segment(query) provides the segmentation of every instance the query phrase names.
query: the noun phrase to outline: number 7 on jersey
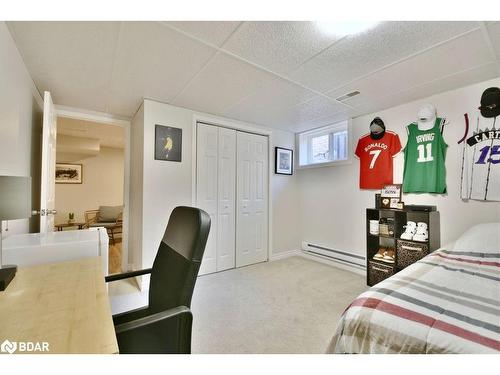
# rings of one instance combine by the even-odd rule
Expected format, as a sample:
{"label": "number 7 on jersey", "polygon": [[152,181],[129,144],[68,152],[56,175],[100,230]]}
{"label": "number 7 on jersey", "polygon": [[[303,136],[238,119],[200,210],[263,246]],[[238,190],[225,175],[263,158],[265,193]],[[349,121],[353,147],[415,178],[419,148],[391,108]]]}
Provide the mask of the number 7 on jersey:
{"label": "number 7 on jersey", "polygon": [[382,150],[373,150],[368,153],[373,156],[372,157],[370,164],[369,169],[373,169],[375,165],[375,163],[380,154]]}

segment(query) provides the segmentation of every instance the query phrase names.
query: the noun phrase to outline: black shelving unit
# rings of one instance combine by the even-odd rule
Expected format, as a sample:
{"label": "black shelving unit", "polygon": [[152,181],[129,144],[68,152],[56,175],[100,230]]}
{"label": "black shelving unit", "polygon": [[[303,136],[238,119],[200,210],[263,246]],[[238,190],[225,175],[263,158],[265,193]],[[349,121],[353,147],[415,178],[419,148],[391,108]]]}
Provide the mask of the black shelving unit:
{"label": "black shelving unit", "polygon": [[[440,247],[440,216],[438,211],[415,211],[410,209],[398,210],[394,209],[374,208],[368,208],[366,211],[366,247],[367,285],[371,286],[396,273],[407,266],[409,262],[415,261]],[[424,222],[428,224],[429,237],[427,242],[423,242],[400,239],[407,221]],[[374,235],[370,233],[370,220],[379,220],[384,217],[394,219],[394,233],[392,236],[388,235]],[[395,263],[393,264],[373,259],[373,256],[378,252],[380,247],[393,248],[396,253]]]}

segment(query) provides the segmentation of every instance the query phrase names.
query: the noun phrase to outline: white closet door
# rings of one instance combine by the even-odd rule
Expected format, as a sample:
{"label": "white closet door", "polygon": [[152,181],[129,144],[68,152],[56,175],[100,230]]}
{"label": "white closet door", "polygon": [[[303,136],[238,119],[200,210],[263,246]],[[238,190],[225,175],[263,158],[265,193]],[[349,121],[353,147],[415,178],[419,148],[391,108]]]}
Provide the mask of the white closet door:
{"label": "white closet door", "polygon": [[236,228],[235,211],[236,179],[236,131],[224,128],[219,128],[218,151],[218,217],[217,248],[217,272],[235,267],[235,232]]}
{"label": "white closet door", "polygon": [[237,132],[237,212],[236,235],[236,266],[239,267],[255,263],[266,261],[268,257],[268,193],[267,189],[268,183],[268,137],[240,132]]}
{"label": "white closet door", "polygon": [[197,129],[197,182],[197,189],[196,198],[198,207],[206,211],[211,216],[211,227],[203,258],[199,273],[200,274],[212,273],[217,271],[217,257],[218,209],[218,131],[218,127],[202,124],[198,124]]}

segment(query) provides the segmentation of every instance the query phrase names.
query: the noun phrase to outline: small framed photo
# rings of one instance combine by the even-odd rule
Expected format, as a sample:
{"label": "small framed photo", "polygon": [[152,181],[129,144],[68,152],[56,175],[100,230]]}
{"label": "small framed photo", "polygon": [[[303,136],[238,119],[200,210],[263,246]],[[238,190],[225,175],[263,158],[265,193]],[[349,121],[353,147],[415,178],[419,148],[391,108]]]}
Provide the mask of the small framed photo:
{"label": "small framed photo", "polygon": [[82,170],[83,172],[82,164],[64,164],[56,163],[55,170],[55,183],[62,184],[82,184],[83,181],[82,176]]}
{"label": "small framed photo", "polygon": [[402,184],[393,184],[391,185],[385,185],[381,192],[381,206],[384,208],[402,209],[401,201],[402,193]]}
{"label": "small framed photo", "polygon": [[293,173],[293,150],[279,147],[275,147],[275,174],[292,175]]}
{"label": "small framed photo", "polygon": [[181,162],[182,158],[182,129],[166,126],[159,125],[155,125],[155,160],[172,161]]}

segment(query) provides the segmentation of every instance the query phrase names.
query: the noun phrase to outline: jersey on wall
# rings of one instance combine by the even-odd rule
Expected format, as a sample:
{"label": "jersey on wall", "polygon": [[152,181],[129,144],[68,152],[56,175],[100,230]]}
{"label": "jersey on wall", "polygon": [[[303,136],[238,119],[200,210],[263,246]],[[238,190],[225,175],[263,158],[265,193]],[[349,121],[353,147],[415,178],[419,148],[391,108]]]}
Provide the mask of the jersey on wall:
{"label": "jersey on wall", "polygon": [[386,131],[381,139],[372,139],[370,134],[365,135],[359,139],[355,153],[360,158],[360,174],[359,187],[362,189],[381,189],[384,185],[393,184],[393,158],[401,149],[401,145],[399,137],[396,133],[390,131]]}
{"label": "jersey on wall", "polygon": [[[466,124],[466,130],[463,141],[461,184],[461,195],[462,199],[500,201],[500,127],[495,122],[496,118],[485,118],[478,112],[470,115],[465,114]],[[470,125],[473,129],[469,129],[469,120],[471,121]]]}
{"label": "jersey on wall", "polygon": [[434,126],[434,127],[428,130],[420,130],[417,123],[407,124],[408,140],[404,150],[404,157],[403,193],[437,193],[441,194],[446,192],[445,154],[447,146],[441,132],[441,127],[445,120],[437,117]]}

